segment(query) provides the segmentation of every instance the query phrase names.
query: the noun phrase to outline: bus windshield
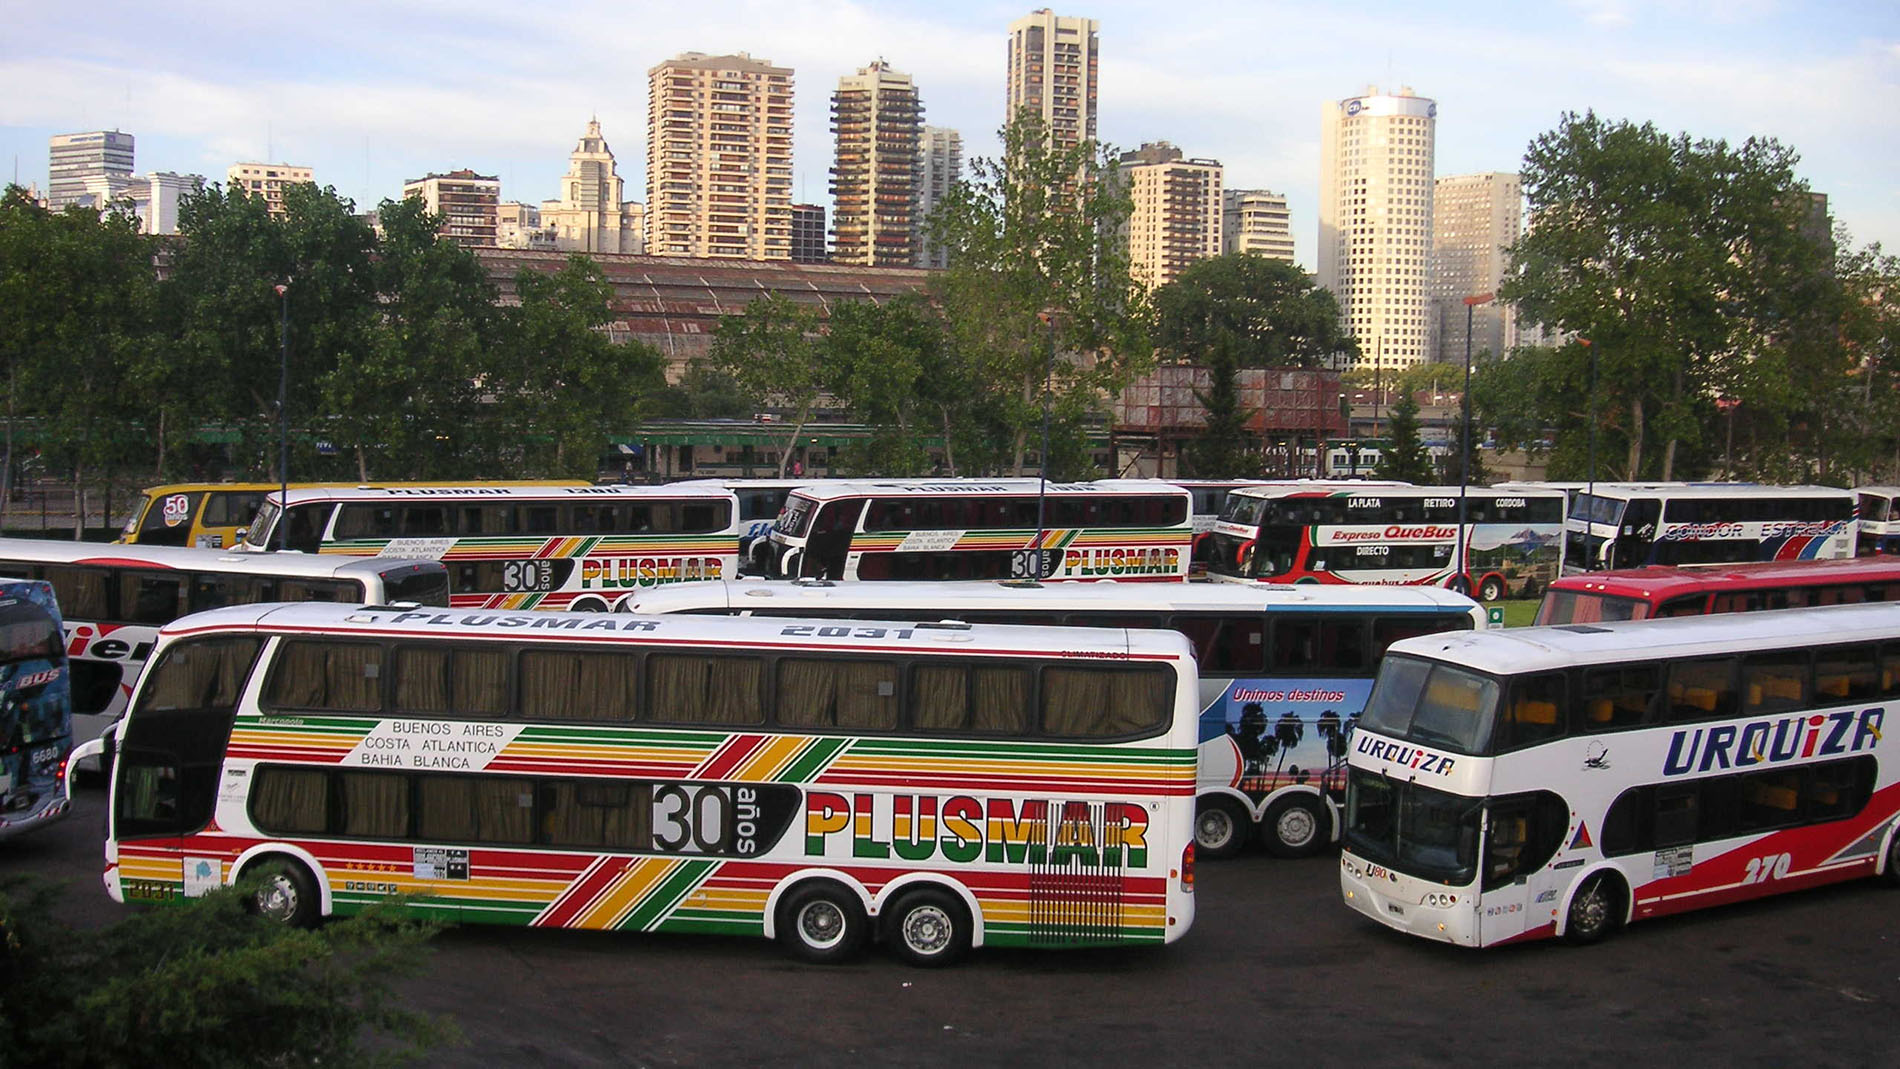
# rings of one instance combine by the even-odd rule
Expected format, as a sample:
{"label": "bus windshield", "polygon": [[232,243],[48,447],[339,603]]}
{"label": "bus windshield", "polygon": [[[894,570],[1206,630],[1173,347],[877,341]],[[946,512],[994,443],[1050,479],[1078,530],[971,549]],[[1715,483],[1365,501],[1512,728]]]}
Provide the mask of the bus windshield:
{"label": "bus windshield", "polygon": [[245,545],[259,549],[270,549],[270,533],[274,526],[279,509],[278,503],[267,499],[258,510],[242,541]]}
{"label": "bus windshield", "polygon": [[57,660],[63,656],[64,646],[59,627],[45,610],[29,602],[22,600],[0,606],[0,664],[9,665],[36,659]]}
{"label": "bus windshield", "polygon": [[1471,755],[1483,754],[1488,743],[1499,698],[1498,681],[1460,668],[1402,656],[1388,655],[1381,667],[1360,722],[1362,728],[1390,736]]}
{"label": "bus windshield", "polygon": [[1354,768],[1351,772],[1344,837],[1349,848],[1361,857],[1390,866],[1407,874],[1440,880],[1454,886],[1469,883],[1475,872],[1482,800],[1454,795],[1407,781],[1394,780],[1368,769]]}
{"label": "bus windshield", "polygon": [[1553,588],[1547,591],[1534,623],[1539,626],[1595,623],[1646,619],[1649,615],[1649,605],[1637,598]]}

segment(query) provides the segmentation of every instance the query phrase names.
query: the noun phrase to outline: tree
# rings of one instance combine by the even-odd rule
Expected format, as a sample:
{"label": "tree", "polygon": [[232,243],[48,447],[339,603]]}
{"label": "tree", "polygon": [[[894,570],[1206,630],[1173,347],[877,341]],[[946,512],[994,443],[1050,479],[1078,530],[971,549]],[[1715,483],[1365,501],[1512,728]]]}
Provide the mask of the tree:
{"label": "tree", "polygon": [[[1133,208],[1112,155],[1088,140],[1073,146],[1055,145],[1041,120],[1026,110],[1002,129],[1003,159],[973,159],[970,178],[954,187],[930,219],[931,240],[949,252],[949,267],[932,278],[932,293],[947,322],[954,351],[991,395],[984,403],[1004,439],[996,444],[1011,471],[1025,473],[1028,444],[1043,420],[1045,390],[1051,398],[1052,453],[1084,458],[1082,418],[1149,365],[1152,355],[1146,298],[1130,274],[1126,243],[1119,231]],[[1053,471],[1059,477],[1079,477],[1083,470]]]}
{"label": "tree", "polygon": [[895,476],[919,475],[931,471],[931,457],[921,437],[926,427],[948,426],[951,416],[942,409],[955,398],[959,404],[970,395],[967,380],[947,389],[939,381],[951,373],[941,322],[924,299],[916,295],[902,295],[888,302],[855,301],[836,304],[831,310],[823,348],[828,390],[872,431],[868,440],[848,448],[842,458],[845,469]]}
{"label": "tree", "polygon": [[[1794,338],[1795,311],[1823,275],[1822,247],[1802,224],[1811,208],[1805,185],[1794,176],[1795,153],[1770,139],[1750,139],[1734,149],[1725,142],[1665,136],[1655,128],[1567,113],[1558,126],[1530,143],[1523,174],[1529,209],[1538,224],[1511,248],[1512,274],[1500,291],[1524,319],[1592,339],[1607,413],[1600,436],[1622,440],[1627,477],[1673,477],[1679,446],[1700,443],[1716,387],[1744,370],[1766,368],[1759,358]],[[1610,408],[1623,412],[1621,426],[1609,421]],[[1647,444],[1660,439],[1660,458]]]}
{"label": "tree", "polygon": [[1170,360],[1207,367],[1211,379],[1208,391],[1196,394],[1205,412],[1206,431],[1190,445],[1185,459],[1196,476],[1215,478],[1234,478],[1259,469],[1258,461],[1248,461],[1247,414],[1236,385],[1240,368],[1314,367],[1337,353],[1355,354],[1358,348],[1341,328],[1337,303],[1330,292],[1317,287],[1293,264],[1248,254],[1229,254],[1196,262],[1154,293],[1156,346]]}
{"label": "tree", "polygon": [[1421,484],[1434,482],[1434,466],[1420,438],[1418,419],[1419,406],[1414,396],[1407,392],[1393,404],[1390,416],[1388,442],[1375,468],[1375,473],[1379,478]]}
{"label": "tree", "polygon": [[784,477],[806,426],[811,420],[828,378],[816,311],[775,293],[753,299],[742,314],[720,322],[706,364],[717,372],[730,376],[743,392],[760,403],[788,410],[792,416],[779,461],[779,476]]}

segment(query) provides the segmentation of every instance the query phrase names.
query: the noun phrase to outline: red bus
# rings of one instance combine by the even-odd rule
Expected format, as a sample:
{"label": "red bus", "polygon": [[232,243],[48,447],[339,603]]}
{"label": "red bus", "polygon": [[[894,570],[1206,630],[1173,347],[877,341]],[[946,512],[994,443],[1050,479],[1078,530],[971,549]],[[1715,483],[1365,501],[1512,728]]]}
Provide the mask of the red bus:
{"label": "red bus", "polygon": [[1900,561],[1887,556],[1807,561],[1780,561],[1688,568],[1659,565],[1567,576],[1551,583],[1534,619],[1537,625],[1587,624],[1614,621],[1900,600]]}

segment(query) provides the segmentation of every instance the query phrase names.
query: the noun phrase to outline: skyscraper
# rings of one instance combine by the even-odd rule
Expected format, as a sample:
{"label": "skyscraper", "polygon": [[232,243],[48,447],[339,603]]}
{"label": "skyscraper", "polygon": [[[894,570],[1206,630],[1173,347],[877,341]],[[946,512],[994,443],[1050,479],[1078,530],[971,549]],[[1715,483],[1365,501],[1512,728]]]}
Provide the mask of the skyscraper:
{"label": "skyscraper", "polygon": [[1404,367],[1430,358],[1426,279],[1431,238],[1436,104],[1404,87],[1389,96],[1370,86],[1365,95],[1328,103],[1323,106],[1317,280],[1337,298],[1346,328],[1359,343],[1363,366]]}
{"label": "skyscraper", "polygon": [[403,189],[404,197],[419,197],[430,213],[443,216],[440,234],[454,243],[467,247],[487,247],[496,245],[498,207],[501,185],[498,176],[482,176],[470,169],[462,169],[444,174],[432,174],[406,182]]}
{"label": "skyscraper", "polygon": [[1223,234],[1223,252],[1248,253],[1292,263],[1295,257],[1288,202],[1286,195],[1258,189],[1226,189],[1224,193]]}
{"label": "skyscraper", "polygon": [[647,173],[648,252],[664,255],[789,259],[791,251],[793,71],[744,54],[713,56],[690,51],[650,68]]}
{"label": "skyscraper", "polygon": [[791,209],[792,231],[791,260],[798,263],[828,263],[826,236],[826,209],[822,204],[793,204]]}
{"label": "skyscraper", "polygon": [[624,200],[624,184],[617,172],[615,157],[602,133],[598,119],[591,119],[570,157],[570,168],[561,181],[561,199],[541,202],[538,222],[527,230],[545,228],[553,231],[557,248],[584,252],[635,253],[645,252],[644,206]]}
{"label": "skyscraper", "polygon": [[1217,160],[1184,158],[1181,150],[1166,141],[1149,143],[1120,157],[1120,174],[1133,200],[1133,210],[1125,226],[1132,275],[1152,288],[1167,284],[1190,264],[1222,253],[1223,194],[1222,189],[1223,168]]}
{"label": "skyscraper", "polygon": [[[1505,251],[1522,233],[1523,204],[1520,176],[1512,173],[1484,173],[1436,178],[1434,186],[1432,263],[1428,289],[1433,317],[1433,359],[1459,364],[1466,353],[1466,297],[1495,293],[1502,284],[1508,264]],[[1471,308],[1472,335],[1469,352],[1504,356],[1517,343],[1514,310],[1508,305],[1496,301]]]}
{"label": "skyscraper", "polygon": [[916,267],[943,268],[947,266],[947,251],[931,242],[929,235],[929,219],[961,177],[962,145],[960,133],[954,129],[932,126],[924,126],[920,149],[922,160],[922,181],[917,217],[919,221],[919,240]]}
{"label": "skyscraper", "polygon": [[1099,23],[1095,19],[1055,15],[1047,8],[1036,10],[1010,24],[1006,121],[1013,122],[1025,107],[1039,116],[1047,127],[1054,145],[1066,148],[1096,137]]}
{"label": "skyscraper", "polygon": [[836,146],[830,189],[834,199],[832,262],[882,266],[911,266],[916,255],[923,162],[919,152],[922,108],[912,79],[880,60],[840,79],[830,107]]}
{"label": "skyscraper", "polygon": [[88,199],[100,208],[131,184],[136,140],[133,135],[115,130],[56,135],[49,139],[49,161],[48,206],[53,212]]}

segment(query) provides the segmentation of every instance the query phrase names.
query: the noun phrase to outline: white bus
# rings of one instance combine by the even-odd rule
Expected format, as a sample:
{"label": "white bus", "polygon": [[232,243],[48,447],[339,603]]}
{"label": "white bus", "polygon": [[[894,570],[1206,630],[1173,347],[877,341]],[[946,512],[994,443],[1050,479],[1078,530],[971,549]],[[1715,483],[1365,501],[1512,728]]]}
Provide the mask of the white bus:
{"label": "white bus", "polygon": [[765,575],[772,555],[769,534],[790,493],[795,489],[828,482],[833,480],[808,478],[771,479],[757,478],[713,478],[684,480],[665,485],[675,487],[710,487],[732,491],[736,497],[738,514],[738,566],[740,574]]}
{"label": "white bus", "polygon": [[488,486],[322,488],[290,491],[287,511],[272,494],[238,548],[258,552],[276,549],[339,555],[420,557],[441,560],[449,569],[452,605],[459,608],[609,610],[631,591],[670,583],[726,578],[737,573],[738,505],[732,490],[710,485],[649,486],[514,487]]}
{"label": "white bus", "polygon": [[1191,494],[1180,486],[1157,480],[1102,480],[1078,484],[1013,478],[981,481],[829,482],[793,490],[772,532],[771,577],[887,580],[1044,578],[1048,579],[1182,580],[1187,576],[1192,551]]}
{"label": "white bus", "polygon": [[265,872],[258,909],[292,924],[358,911],[398,894],[433,919],[533,926],[768,936],[812,962],[845,959],[875,930],[893,953],[917,965],[945,964],[971,946],[1159,945],[1177,940],[1192,924],[1195,664],[1185,639],[1170,632],[951,625],[894,626],[595,614],[263,606],[197,615],[168,626],[126,719],[117,730],[104,883],[116,901],[176,901]]}
{"label": "white bus", "polygon": [[1191,513],[1194,538],[1193,544],[1192,567],[1194,574],[1205,573],[1213,548],[1212,535],[1231,491],[1240,488],[1266,485],[1315,487],[1339,482],[1348,487],[1409,485],[1401,482],[1347,479],[1329,481],[1269,479],[1227,480],[1174,479],[1173,483],[1187,489],[1191,495]]}
{"label": "white bus", "polygon": [[[1508,596],[1532,596],[1560,575],[1563,531],[1563,494],[1555,490],[1505,491],[1482,487],[1317,483],[1249,487],[1233,491],[1215,533],[1209,572],[1225,580],[1304,584],[1432,585],[1473,592],[1487,603]],[[1462,500],[1464,527],[1459,526]]]}
{"label": "white bus", "polygon": [[1748,561],[1829,559],[1855,555],[1855,493],[1844,489],[1820,486],[1776,486],[1756,484],[1698,484],[1679,486],[1598,484],[1594,492],[1574,493],[1565,528],[1565,574],[1637,567],[1654,564],[1686,566],[1739,563]]}
{"label": "white bus", "polygon": [[1900,604],[1861,605],[1446,635],[1396,644],[1388,654],[1351,744],[1341,885],[1346,905],[1392,928],[1457,945],[1487,946],[1553,936],[1588,943],[1628,922],[1879,873],[1900,882],[1900,760],[1883,736],[1886,707],[1900,697]]}
{"label": "white bus", "polygon": [[1900,486],[1867,485],[1855,488],[1857,524],[1857,554],[1862,555],[1889,554],[1900,553],[1900,510],[1895,509],[1895,502],[1900,500]]}
{"label": "white bus", "polygon": [[1180,584],[964,582],[838,583],[803,580],[794,582],[703,583],[646,592],[631,602],[632,611],[649,614],[685,613],[868,620],[953,620],[974,623],[1169,629],[1187,635],[1195,650],[1200,672],[1196,841],[1201,858],[1224,858],[1238,853],[1256,836],[1278,857],[1311,855],[1337,839],[1347,734],[1363,705],[1383,649],[1403,637],[1484,627],[1484,610],[1467,598],[1444,590],[1283,587],[1258,584]]}
{"label": "white bus", "polygon": [[89,741],[121,713],[162,625],[189,613],[226,606],[262,602],[309,601],[384,604],[402,602],[434,607],[448,605],[448,576],[438,562],[391,558],[368,561],[295,555],[260,556],[208,549],[0,538],[0,575],[48,581],[58,598],[70,668],[75,741]]}

